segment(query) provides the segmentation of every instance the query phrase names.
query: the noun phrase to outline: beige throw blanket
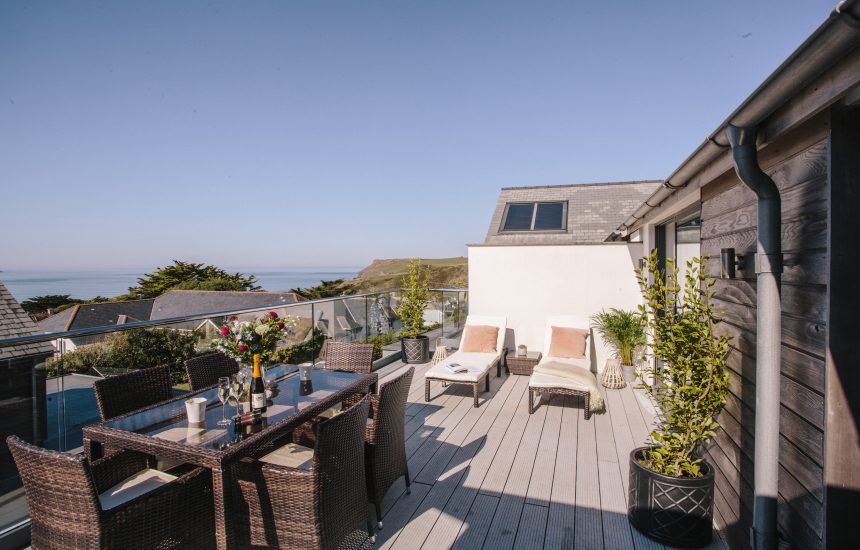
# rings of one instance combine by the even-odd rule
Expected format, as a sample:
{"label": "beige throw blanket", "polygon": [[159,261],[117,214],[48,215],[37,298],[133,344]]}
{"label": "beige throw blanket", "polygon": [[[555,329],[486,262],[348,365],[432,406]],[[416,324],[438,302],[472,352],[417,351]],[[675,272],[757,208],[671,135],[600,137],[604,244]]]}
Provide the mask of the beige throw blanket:
{"label": "beige throw blanket", "polygon": [[579,367],[554,361],[550,361],[537,365],[532,372],[565,378],[583,386],[588,388],[590,403],[590,407],[592,411],[599,411],[604,409],[604,401],[595,376],[589,371]]}

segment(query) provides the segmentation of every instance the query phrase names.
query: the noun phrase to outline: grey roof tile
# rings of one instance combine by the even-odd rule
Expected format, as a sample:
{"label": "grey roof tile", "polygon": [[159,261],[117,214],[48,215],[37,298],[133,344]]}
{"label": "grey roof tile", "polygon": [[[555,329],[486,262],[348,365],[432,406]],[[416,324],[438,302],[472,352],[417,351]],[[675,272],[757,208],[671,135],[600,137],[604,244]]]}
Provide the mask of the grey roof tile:
{"label": "grey roof tile", "polygon": [[[637,208],[662,182],[653,180],[640,181],[564,185],[503,188],[500,193],[484,244],[494,245],[594,244],[605,242],[617,226]],[[567,231],[537,232],[501,232],[501,224],[506,204],[510,202],[529,202],[534,201],[568,201]]]}
{"label": "grey roof tile", "polygon": [[[4,284],[0,281],[0,339],[10,338],[33,335],[39,332],[36,325],[7,289]],[[0,360],[16,358],[33,355],[43,355],[53,353],[53,347],[47,342],[0,348]]]}

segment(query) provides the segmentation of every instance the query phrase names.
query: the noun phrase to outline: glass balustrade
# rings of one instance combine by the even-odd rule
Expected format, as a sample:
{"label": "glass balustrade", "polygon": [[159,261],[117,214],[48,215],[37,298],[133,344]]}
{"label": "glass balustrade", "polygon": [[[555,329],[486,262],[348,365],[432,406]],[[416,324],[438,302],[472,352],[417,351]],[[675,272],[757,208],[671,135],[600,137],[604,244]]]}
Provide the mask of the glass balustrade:
{"label": "glass balustrade", "polygon": [[[157,321],[138,321],[122,318],[122,323],[73,331],[45,333],[30,337],[0,339],[0,434],[4,438],[12,434],[49,449],[71,452],[81,451],[83,426],[100,420],[92,385],[99,379],[152,366],[169,364],[174,394],[190,390],[183,363],[186,359],[216,350],[223,328],[260,319],[274,312],[287,330],[280,335],[273,360],[282,364],[319,363],[327,340],[374,344],[374,365],[378,367],[400,357],[399,332],[402,326],[397,310],[401,293],[399,289],[378,292],[211,314],[190,315]],[[456,289],[431,290],[425,315],[430,337],[459,340],[468,310],[468,291]],[[4,442],[0,447],[0,544],[27,520],[27,508],[17,471]]]}

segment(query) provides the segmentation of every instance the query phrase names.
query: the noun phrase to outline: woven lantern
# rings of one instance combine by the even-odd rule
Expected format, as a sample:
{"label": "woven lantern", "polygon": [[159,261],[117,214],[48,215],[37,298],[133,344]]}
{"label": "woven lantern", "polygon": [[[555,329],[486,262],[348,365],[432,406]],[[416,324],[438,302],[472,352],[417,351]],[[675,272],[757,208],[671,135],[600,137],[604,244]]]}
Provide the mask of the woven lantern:
{"label": "woven lantern", "polygon": [[609,389],[620,389],[626,386],[618,359],[611,358],[607,360],[601,379],[601,382],[603,386]]}

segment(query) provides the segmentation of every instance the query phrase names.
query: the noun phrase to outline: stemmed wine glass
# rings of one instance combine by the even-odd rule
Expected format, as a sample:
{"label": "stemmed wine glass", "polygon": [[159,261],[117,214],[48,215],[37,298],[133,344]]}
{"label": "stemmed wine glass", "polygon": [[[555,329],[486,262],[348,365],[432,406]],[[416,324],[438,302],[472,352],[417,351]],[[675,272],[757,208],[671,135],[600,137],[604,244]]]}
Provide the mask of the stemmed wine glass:
{"label": "stemmed wine glass", "polygon": [[231,395],[235,398],[236,402],[236,414],[237,416],[241,414],[240,408],[241,406],[241,402],[246,392],[246,387],[244,381],[245,376],[241,372],[235,376],[235,380],[232,384],[232,390]]}
{"label": "stemmed wine glass", "polygon": [[229,377],[219,377],[217,387],[218,397],[222,404],[222,420],[218,422],[218,425],[229,425],[230,421],[226,419],[226,403],[230,395],[231,386]]}

